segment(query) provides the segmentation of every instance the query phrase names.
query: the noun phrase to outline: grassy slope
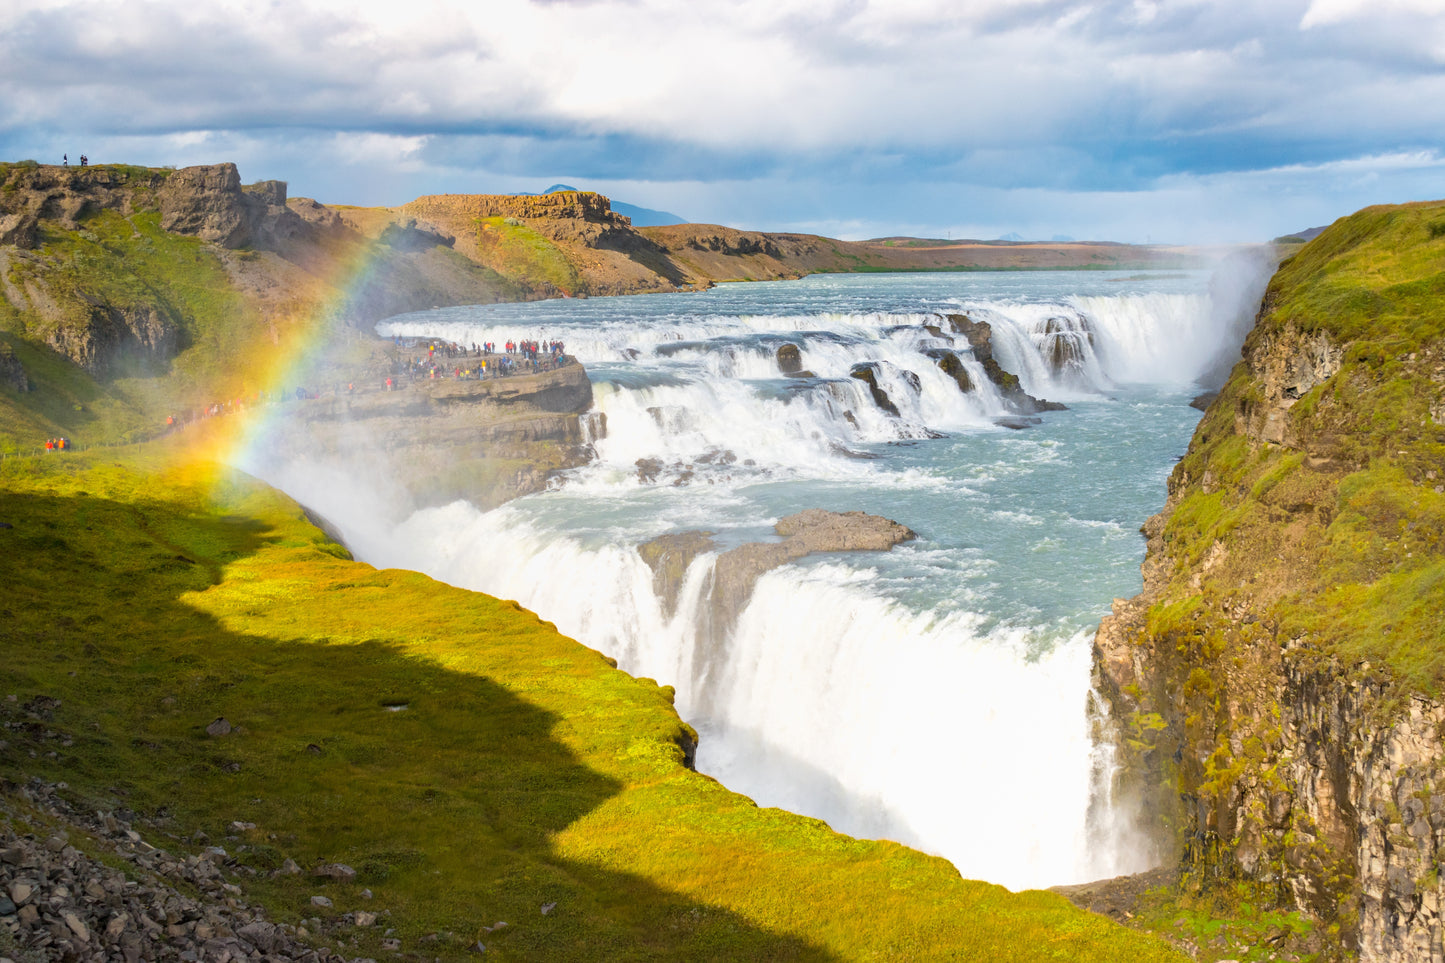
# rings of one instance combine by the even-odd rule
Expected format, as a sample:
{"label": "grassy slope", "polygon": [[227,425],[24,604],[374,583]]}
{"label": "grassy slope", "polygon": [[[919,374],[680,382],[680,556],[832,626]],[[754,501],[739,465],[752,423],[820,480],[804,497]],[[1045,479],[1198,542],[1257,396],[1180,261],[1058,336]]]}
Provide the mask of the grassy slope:
{"label": "grassy slope", "polygon": [[[282,496],[247,478],[205,463],[181,465],[168,449],[148,448],[0,462],[0,562],[1,691],[20,698],[0,705],[7,723],[38,693],[63,700],[52,723],[7,732],[0,777],[63,780],[91,806],[164,813],[163,829],[181,838],[201,829],[218,842],[231,819],[255,822],[259,829],[223,845],[257,868],[340,859],[361,871],[355,885],[288,877],[241,882],[282,919],[311,915],[309,895],[324,891],[346,912],[368,885],[409,949],[432,930],[458,934],[428,953],[459,957],[485,924],[511,924],[485,940],[500,959],[880,959],[1175,960],[1162,944],[1079,911],[1051,893],[1019,894],[959,879],[947,863],[894,845],[842,838],[817,821],[755,806],[681,765],[681,725],[663,689],[617,672],[600,657],[511,603],[349,561]],[[203,729],[221,714],[239,727],[227,738],[209,739]]]}
{"label": "grassy slope", "polygon": [[516,219],[489,216],[478,220],[476,225],[477,257],[485,265],[519,284],[523,289],[546,293],[557,292],[574,294],[581,285],[577,268],[564,250],[552,241]]}
{"label": "grassy slope", "polygon": [[1324,658],[1338,657],[1348,665],[1370,660],[1413,689],[1438,694],[1445,679],[1445,422],[1440,416],[1441,386],[1445,381],[1445,320],[1438,307],[1445,294],[1445,203],[1370,208],[1338,222],[1283,265],[1266,293],[1267,312],[1251,337],[1251,344],[1289,329],[1325,333],[1334,343],[1348,345],[1340,372],[1299,399],[1288,415],[1309,451],[1253,445],[1236,432],[1235,416],[1255,403],[1252,386],[1241,368],[1201,424],[1180,471],[1192,479],[1213,478],[1212,486],[1193,485],[1170,519],[1165,537],[1180,564],[1197,565],[1218,539],[1228,546],[1229,558],[1204,579],[1200,594],[1180,578],[1154,616],[1161,631],[1194,618],[1185,602],[1194,595],[1217,603],[1239,590],[1264,599],[1286,637],[1306,637]]}
{"label": "grassy slope", "polygon": [[[211,244],[162,231],[157,212],[141,211],[128,218],[109,210],[87,218],[78,232],[47,225],[39,255],[44,265],[18,261],[11,265],[12,278],[21,286],[29,275],[42,277],[62,316],[45,320],[0,302],[0,335],[15,349],[35,388],[23,398],[7,392],[15,404],[0,406],[0,449],[25,450],[36,438],[62,432],[81,444],[131,440],[153,432],[170,412],[256,392],[284,349],[275,329],[230,282],[228,273]],[[99,301],[121,309],[142,305],[152,306],[179,327],[181,351],[169,363],[123,363],[107,377],[93,377],[41,343],[53,326],[80,323],[86,301]]]}

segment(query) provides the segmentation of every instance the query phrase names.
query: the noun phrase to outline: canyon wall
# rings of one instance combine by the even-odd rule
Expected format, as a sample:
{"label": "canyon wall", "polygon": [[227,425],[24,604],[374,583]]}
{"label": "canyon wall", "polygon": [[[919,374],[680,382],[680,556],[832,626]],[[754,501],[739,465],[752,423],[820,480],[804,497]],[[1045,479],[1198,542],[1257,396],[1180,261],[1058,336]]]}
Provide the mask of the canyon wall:
{"label": "canyon wall", "polygon": [[1445,203],[1372,208],[1340,221],[1282,265],[1269,288],[1242,357],[1170,478],[1167,506],[1143,527],[1149,542],[1141,596],[1117,602],[1095,638],[1095,682],[1109,709],[1102,723],[1118,735],[1120,759],[1115,797],[1132,804],[1162,863],[1178,868],[1184,893],[1248,893],[1258,904],[1298,910],[1315,920],[1337,953],[1367,960],[1426,961],[1442,959],[1442,860],[1445,856],[1445,708],[1439,697],[1445,664],[1445,331],[1438,304],[1445,289]]}

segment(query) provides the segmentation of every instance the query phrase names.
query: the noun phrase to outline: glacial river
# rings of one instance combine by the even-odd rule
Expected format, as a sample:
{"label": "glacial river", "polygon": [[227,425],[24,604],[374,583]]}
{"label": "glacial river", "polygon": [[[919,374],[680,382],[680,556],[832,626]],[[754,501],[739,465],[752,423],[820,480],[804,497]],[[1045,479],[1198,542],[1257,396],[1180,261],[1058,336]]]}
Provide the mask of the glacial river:
{"label": "glacial river", "polygon": [[[1256,281],[1212,285],[1209,273],[1025,272],[822,276],[792,282],[725,284],[707,292],[442,309],[390,319],[380,333],[473,342],[561,338],[595,381],[595,461],[548,490],[485,513],[464,502],[418,512],[383,532],[368,529],[327,491],[276,469],[260,472],[334,519],[366,562],[417,569],[454,584],[521,601],[567,634],[617,658],[625,671],[677,687],[677,710],[700,731],[697,767],[758,802],[820,817],[845,834],[894,839],[949,858],[963,875],[1021,888],[1081,881],[1146,868],[1107,792],[1111,747],[1091,741],[1089,676],[1091,635],[1113,599],[1140,590],[1141,523],[1163,505],[1166,478],[1200,416],[1188,403],[1206,372],[1233,353],[1259,293]],[[693,562],[674,613],[658,597],[637,545],[661,534],[698,529],[713,532],[720,548],[770,538],[777,518],[808,507],[875,512],[912,528],[919,537],[887,553],[814,555],[761,576],[746,607],[721,629],[706,624],[709,553]],[[950,312],[991,323],[996,357],[1033,395],[1069,405],[1021,431],[998,425],[1007,408],[960,337],[948,339]],[[899,414],[886,413],[849,369],[867,362]],[[955,352],[976,388],[966,394],[936,363],[940,352]],[[809,378],[784,378],[775,357],[782,344],[796,345]]]}

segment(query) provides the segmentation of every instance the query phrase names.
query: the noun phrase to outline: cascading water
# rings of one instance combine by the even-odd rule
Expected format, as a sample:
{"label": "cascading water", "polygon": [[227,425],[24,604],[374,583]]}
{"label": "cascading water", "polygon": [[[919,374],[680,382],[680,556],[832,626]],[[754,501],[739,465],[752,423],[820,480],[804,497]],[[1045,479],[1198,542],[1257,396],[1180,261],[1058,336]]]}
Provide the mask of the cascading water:
{"label": "cascading water", "polygon": [[[249,466],[329,516],[367,562],[422,570],[446,581],[521,601],[570,635],[618,658],[624,670],[676,686],[678,711],[701,731],[698,767],[760,802],[819,816],[843,832],[897,839],[950,858],[963,874],[1019,887],[1064,883],[1144,868],[1097,788],[1108,776],[1108,749],[1092,745],[1088,715],[1090,633],[1113,597],[1138,591],[1139,523],[1163,501],[1165,478],[1199,414],[1185,404],[1230,320],[1216,316],[1202,275],[1131,279],[1128,291],[1107,276],[1041,275],[830,277],[722,288],[699,294],[447,309],[391,320],[382,334],[472,342],[559,338],[586,365],[595,385],[595,411],[585,420],[597,457],[551,491],[484,513],[463,502],[417,512],[393,528],[340,497],[358,475],[343,465],[301,467],[281,459]],[[873,512],[912,527],[920,537],[889,552],[815,556],[763,573],[741,611],[718,614],[708,595],[718,551],[771,537],[776,518],[810,507]],[[947,314],[990,323],[994,354],[1031,395],[1070,403],[1027,431],[1004,431],[995,421],[1013,412]],[[675,599],[661,599],[637,546],[657,536],[691,530],[712,531],[716,548],[693,559]]]}

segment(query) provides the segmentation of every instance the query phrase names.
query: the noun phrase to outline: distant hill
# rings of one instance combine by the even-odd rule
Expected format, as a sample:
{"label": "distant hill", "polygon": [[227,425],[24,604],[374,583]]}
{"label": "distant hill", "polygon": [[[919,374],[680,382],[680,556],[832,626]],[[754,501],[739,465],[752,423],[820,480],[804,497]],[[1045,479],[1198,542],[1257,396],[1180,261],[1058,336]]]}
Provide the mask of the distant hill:
{"label": "distant hill", "polygon": [[[613,199],[611,203],[612,210],[630,218],[633,225],[637,227],[652,226],[666,226],[689,223],[687,219],[671,213],[642,207]],[[555,184],[543,191],[543,195],[564,191],[575,191],[579,189],[563,184]]]}
{"label": "distant hill", "polygon": [[1075,237],[1061,234],[1055,234],[1046,241],[1042,239],[1027,239],[1015,232],[1011,232],[996,239],[997,242],[1016,243],[1075,243]]}
{"label": "distant hill", "polygon": [[1327,226],[1320,226],[1307,229],[1290,234],[1280,236],[1274,239],[1274,243],[1308,242],[1326,230]]}

